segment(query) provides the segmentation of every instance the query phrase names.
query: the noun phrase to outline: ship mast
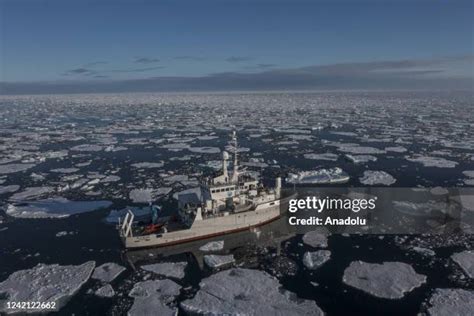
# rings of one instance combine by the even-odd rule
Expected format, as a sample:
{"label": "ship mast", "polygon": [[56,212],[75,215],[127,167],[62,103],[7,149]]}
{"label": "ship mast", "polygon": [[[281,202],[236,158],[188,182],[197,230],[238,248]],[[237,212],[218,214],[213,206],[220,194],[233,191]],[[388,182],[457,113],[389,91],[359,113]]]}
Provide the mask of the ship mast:
{"label": "ship mast", "polygon": [[232,138],[234,150],[234,162],[233,167],[232,182],[237,183],[238,181],[238,146],[236,133],[237,132],[233,131]]}

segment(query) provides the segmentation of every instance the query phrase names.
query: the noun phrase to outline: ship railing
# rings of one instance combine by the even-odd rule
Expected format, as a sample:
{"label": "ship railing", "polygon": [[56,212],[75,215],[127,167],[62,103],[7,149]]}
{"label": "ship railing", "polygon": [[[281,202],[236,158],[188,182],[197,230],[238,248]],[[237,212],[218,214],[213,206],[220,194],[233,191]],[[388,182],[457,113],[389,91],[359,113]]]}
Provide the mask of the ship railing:
{"label": "ship railing", "polygon": [[121,235],[124,237],[133,237],[132,226],[134,220],[134,216],[135,216],[131,210],[128,210],[121,227]]}

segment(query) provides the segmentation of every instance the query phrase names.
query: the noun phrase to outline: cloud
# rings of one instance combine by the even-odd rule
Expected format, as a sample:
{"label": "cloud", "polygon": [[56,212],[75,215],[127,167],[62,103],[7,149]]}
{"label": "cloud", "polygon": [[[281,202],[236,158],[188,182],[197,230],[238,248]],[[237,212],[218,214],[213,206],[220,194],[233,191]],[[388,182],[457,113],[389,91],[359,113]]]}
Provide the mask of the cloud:
{"label": "cloud", "polygon": [[68,70],[67,70],[62,74],[65,76],[81,75],[88,76],[95,74],[96,72],[90,69],[83,67],[79,67],[81,68],[76,68]]}
{"label": "cloud", "polygon": [[243,56],[232,56],[225,59],[225,60],[230,63],[236,63],[248,61],[250,61],[254,58]]}
{"label": "cloud", "polygon": [[160,61],[158,58],[141,57],[137,57],[134,59],[134,63],[145,64],[149,64],[156,63]]}
{"label": "cloud", "polygon": [[262,63],[254,65],[250,66],[247,66],[243,67],[244,69],[259,70],[263,70],[273,68],[277,66],[276,64],[271,64]]}
{"label": "cloud", "polygon": [[93,67],[99,65],[103,65],[109,63],[105,61],[94,61],[96,62],[91,62],[83,65],[84,68]]}
{"label": "cloud", "polygon": [[[270,64],[256,64],[260,71],[250,73],[246,72],[232,72],[218,73],[197,77],[187,77],[181,76],[169,77],[157,76],[140,79],[112,80],[105,79],[93,81],[78,81],[34,83],[0,83],[0,93],[7,94],[32,93],[105,92],[125,92],[186,91],[291,90],[376,89],[459,89],[473,90],[474,85],[474,76],[455,77],[450,70],[453,64],[472,67],[474,60],[474,56],[453,57],[359,62],[316,65],[294,68],[277,68]],[[71,69],[67,73],[82,76],[99,76],[117,73],[146,73],[163,67],[151,67],[124,69],[118,69],[93,73],[89,68],[79,68]]]}
{"label": "cloud", "polygon": [[186,55],[182,56],[177,56],[173,58],[177,60],[192,61],[204,61],[208,59],[209,58],[198,56],[193,56]]}
{"label": "cloud", "polygon": [[141,72],[145,72],[153,70],[161,69],[166,68],[163,66],[158,66],[154,67],[139,68],[129,69],[120,69],[110,70],[106,72],[117,73],[126,73]]}

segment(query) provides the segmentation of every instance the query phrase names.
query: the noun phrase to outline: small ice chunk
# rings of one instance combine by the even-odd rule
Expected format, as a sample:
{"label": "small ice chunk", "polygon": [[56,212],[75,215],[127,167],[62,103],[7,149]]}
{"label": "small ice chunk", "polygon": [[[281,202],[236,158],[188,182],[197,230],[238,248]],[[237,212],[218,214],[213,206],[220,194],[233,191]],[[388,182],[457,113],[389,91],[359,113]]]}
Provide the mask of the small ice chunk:
{"label": "small ice chunk", "polygon": [[474,291],[470,291],[462,289],[446,288],[442,289],[435,289],[435,290],[428,303],[432,306],[427,310],[429,316],[455,316],[474,315]]}
{"label": "small ice chunk", "polygon": [[473,279],[474,279],[474,251],[472,250],[465,250],[467,251],[460,252],[452,255],[451,257],[453,261],[454,261],[462,268],[466,275]]}
{"label": "small ice chunk", "polygon": [[314,160],[334,161],[337,161],[338,157],[338,155],[337,154],[329,153],[315,154],[317,153],[308,153],[310,154],[305,154],[303,155],[305,159]]}
{"label": "small ice chunk", "polygon": [[354,155],[346,154],[345,157],[350,161],[356,164],[362,163],[366,163],[372,161],[377,161],[377,157],[370,155]]}
{"label": "small ice chunk", "polygon": [[177,315],[177,308],[172,305],[173,302],[180,293],[181,287],[173,281],[165,279],[166,280],[149,280],[137,283],[129,293],[130,297],[134,298],[134,302],[131,308],[128,312],[129,316],[153,315],[168,316],[173,316]]}
{"label": "small ice chunk", "polygon": [[94,294],[99,297],[110,298],[114,296],[115,296],[115,292],[113,288],[110,284],[107,284],[96,290]]}
{"label": "small ice chunk", "polygon": [[396,182],[396,179],[388,173],[384,171],[379,171],[367,170],[366,172],[365,170],[363,176],[359,179],[362,184],[369,185],[390,185]]}
{"label": "small ice chunk", "polygon": [[311,270],[315,270],[316,269],[322,265],[327,261],[330,259],[331,252],[327,250],[318,250],[320,251],[310,252],[305,252],[304,256],[303,257],[303,263],[307,268]]}
{"label": "small ice chunk", "polygon": [[395,146],[393,147],[387,147],[386,146],[385,151],[389,152],[393,152],[402,153],[407,151],[407,149],[405,147],[401,146]]}
{"label": "small ice chunk", "polygon": [[220,149],[217,147],[189,147],[188,150],[194,153],[207,154],[216,154],[220,153]]}
{"label": "small ice chunk", "polygon": [[0,195],[8,193],[12,193],[18,191],[20,187],[21,186],[15,185],[8,185],[6,186],[0,186]]}
{"label": "small ice chunk", "polygon": [[61,173],[65,174],[74,173],[80,170],[77,168],[56,168],[58,169],[53,169],[49,171],[56,173]]}
{"label": "small ice chunk", "polygon": [[153,162],[142,162],[138,163],[135,163],[131,165],[131,166],[135,168],[140,169],[140,168],[145,169],[160,168],[164,166],[164,163],[160,162],[155,163]]}
{"label": "small ice chunk", "polygon": [[105,208],[110,206],[113,203],[109,201],[70,201],[62,197],[57,197],[31,202],[24,205],[9,205],[6,212],[10,216],[20,218],[28,218],[32,219],[37,218],[64,218],[73,215],[93,211],[101,208]]}
{"label": "small ice chunk", "polygon": [[415,246],[411,248],[414,251],[424,256],[435,256],[436,252],[431,249],[420,247]]}
{"label": "small ice chunk", "polygon": [[205,255],[204,257],[204,261],[208,267],[213,268],[218,268],[229,265],[235,262],[235,260],[232,254],[228,255]]}
{"label": "small ice chunk", "polygon": [[461,172],[466,176],[470,178],[474,178],[474,170],[468,170]]}
{"label": "small ice chunk", "polygon": [[156,274],[171,278],[180,279],[184,278],[185,274],[185,270],[187,266],[187,262],[165,262],[163,263],[159,263],[147,265],[142,266],[141,268],[146,271],[152,272]]}
{"label": "small ice chunk", "polygon": [[92,279],[96,279],[106,283],[112,282],[115,278],[119,276],[122,272],[126,270],[126,268],[113,262],[109,263],[105,263],[95,269],[92,275]]}
{"label": "small ice chunk", "polygon": [[194,297],[194,298],[183,301],[180,305],[186,314],[201,315],[274,315],[278,316],[295,315],[324,315],[323,311],[318,307],[314,301],[306,300],[297,300],[293,294],[281,288],[279,281],[265,272],[256,270],[234,268],[228,270],[222,271],[202,280],[200,284],[200,289]]}
{"label": "small ice chunk", "polygon": [[313,184],[336,183],[343,183],[349,181],[350,176],[340,168],[336,167],[335,168],[325,169],[321,169],[313,171],[304,171],[297,174],[290,173],[286,179],[287,183],[298,184]]}
{"label": "small ice chunk", "polygon": [[[30,269],[17,271],[12,274],[4,281],[0,283],[0,294],[1,292],[4,300],[15,302],[55,302],[58,310],[63,307],[72,296],[76,294],[79,290],[88,280],[95,266],[95,261],[89,261],[83,264],[75,266],[73,265],[61,266],[57,264],[48,265],[40,264]],[[0,312],[9,313],[14,311],[6,309],[6,303],[0,306]]]}
{"label": "small ice chunk", "polygon": [[401,299],[406,293],[426,282],[426,276],[416,273],[412,266],[402,262],[385,262],[381,264],[358,261],[353,261],[344,272],[343,281],[346,284],[380,298],[395,299]]}
{"label": "small ice chunk", "polygon": [[310,231],[303,236],[303,243],[309,246],[313,247],[317,247],[326,248],[328,245],[327,235],[319,231]]}
{"label": "small ice chunk", "polygon": [[13,164],[10,164],[0,165],[0,174],[9,174],[18,172],[25,171],[35,166],[35,164],[24,164],[17,163]]}
{"label": "small ice chunk", "polygon": [[199,250],[203,251],[204,252],[215,251],[219,251],[223,249],[224,247],[224,240],[219,240],[221,241],[215,241],[209,242],[199,248]]}

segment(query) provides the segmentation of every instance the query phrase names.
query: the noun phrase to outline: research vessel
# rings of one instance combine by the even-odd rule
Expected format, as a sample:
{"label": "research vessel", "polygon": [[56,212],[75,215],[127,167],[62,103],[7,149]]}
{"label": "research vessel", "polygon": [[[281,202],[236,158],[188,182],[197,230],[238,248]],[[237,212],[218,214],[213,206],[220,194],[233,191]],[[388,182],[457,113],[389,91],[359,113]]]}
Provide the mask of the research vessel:
{"label": "research vessel", "polygon": [[153,221],[145,226],[135,223],[133,212],[128,211],[123,221],[119,225],[120,236],[126,248],[131,249],[169,246],[246,230],[261,226],[278,219],[281,215],[281,207],[294,197],[295,193],[286,193],[282,190],[281,177],[276,177],[274,188],[267,188],[258,180],[243,170],[239,170],[238,157],[238,146],[236,133],[233,132],[229,147],[233,154],[232,171],[228,170],[230,164],[229,160],[230,156],[225,150],[222,155],[222,170],[220,175],[215,177],[202,179],[199,187],[192,192],[177,193],[178,207],[177,215],[160,221],[156,215],[157,209],[153,208]]}

